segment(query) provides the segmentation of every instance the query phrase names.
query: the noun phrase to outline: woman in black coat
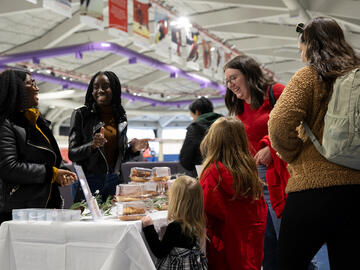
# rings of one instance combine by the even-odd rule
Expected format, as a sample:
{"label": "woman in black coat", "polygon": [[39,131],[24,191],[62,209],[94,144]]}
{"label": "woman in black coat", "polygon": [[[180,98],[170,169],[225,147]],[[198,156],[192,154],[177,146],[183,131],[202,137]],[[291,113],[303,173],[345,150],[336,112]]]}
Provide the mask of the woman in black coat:
{"label": "woman in black coat", "polygon": [[71,184],[77,179],[76,175],[72,172],[60,168],[62,160],[58,146],[49,127],[50,123],[41,116],[37,108],[38,104],[38,95],[39,89],[29,73],[17,70],[7,70],[0,74],[0,224],[4,221],[11,219],[12,209],[25,208],[60,208],[62,202],[58,187]]}
{"label": "woman in black coat", "polygon": [[[126,134],[128,125],[125,111],[121,103],[121,84],[116,74],[110,71],[102,71],[95,74],[92,78],[89,84],[85,99],[85,105],[79,108],[75,109],[71,117],[70,125],[69,144],[69,159],[82,166],[92,193],[98,190],[104,202],[108,196],[115,195],[116,185],[122,182],[120,174],[121,163],[125,162],[134,157],[139,155],[141,150],[148,147],[148,139],[133,139],[129,143]],[[79,201],[83,196],[76,191],[78,183],[74,183],[73,188],[74,201]]]}

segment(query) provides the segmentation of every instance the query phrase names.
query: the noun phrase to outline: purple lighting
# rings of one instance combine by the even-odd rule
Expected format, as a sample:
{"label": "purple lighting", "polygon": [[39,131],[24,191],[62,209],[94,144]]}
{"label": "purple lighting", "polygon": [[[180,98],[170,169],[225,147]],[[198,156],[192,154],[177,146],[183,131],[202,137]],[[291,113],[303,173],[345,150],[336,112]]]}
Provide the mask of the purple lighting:
{"label": "purple lighting", "polygon": [[80,52],[80,53],[92,51],[108,51],[126,57],[130,59],[135,58],[140,62],[153,68],[167,72],[171,74],[176,73],[178,77],[182,77],[200,84],[205,84],[209,87],[220,91],[221,94],[224,94],[226,90],[224,86],[199,75],[187,72],[179,68],[162,62],[145,55],[143,55],[134,51],[114,43],[106,42],[93,42],[89,43],[68,46],[27,52],[9,55],[0,56],[0,65],[4,65],[10,63],[46,58],[48,58]]}

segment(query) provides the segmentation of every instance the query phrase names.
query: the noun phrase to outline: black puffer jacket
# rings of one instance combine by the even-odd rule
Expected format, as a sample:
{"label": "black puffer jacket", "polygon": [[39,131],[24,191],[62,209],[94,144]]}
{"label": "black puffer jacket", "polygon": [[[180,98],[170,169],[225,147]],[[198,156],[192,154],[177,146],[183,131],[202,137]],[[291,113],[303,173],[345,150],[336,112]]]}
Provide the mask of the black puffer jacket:
{"label": "black puffer jacket", "polygon": [[[93,174],[106,174],[109,170],[109,168],[105,156],[104,148],[102,147],[92,151],[91,146],[94,134],[99,132],[101,127],[104,125],[95,109],[90,109],[83,105],[82,107],[75,109],[71,117],[69,139],[69,159],[78,164],[81,165],[86,175]],[[118,147],[118,156],[114,170],[116,172],[120,174],[121,163],[122,163],[139,154],[139,152],[133,153],[128,144],[126,133],[127,131],[127,122],[120,122],[117,127]]]}
{"label": "black puffer jacket", "polygon": [[213,122],[223,115],[212,112],[210,112],[201,115],[193,122],[187,127],[187,131],[185,139],[182,147],[180,153],[179,159],[182,166],[186,169],[192,172],[192,176],[196,176],[197,174],[195,169],[195,165],[199,165],[202,164],[202,158],[200,150],[200,146],[201,142],[205,136],[207,131]]}
{"label": "black puffer jacket", "polygon": [[0,126],[0,213],[10,213],[12,209],[23,208],[57,208],[61,207],[61,199],[57,183],[51,184],[53,173],[53,166],[59,168],[62,161],[61,155],[57,144],[49,128],[50,122],[44,119],[40,116],[37,121],[37,125],[50,141],[50,144],[42,134],[20,113],[16,122],[11,122],[6,119]]}

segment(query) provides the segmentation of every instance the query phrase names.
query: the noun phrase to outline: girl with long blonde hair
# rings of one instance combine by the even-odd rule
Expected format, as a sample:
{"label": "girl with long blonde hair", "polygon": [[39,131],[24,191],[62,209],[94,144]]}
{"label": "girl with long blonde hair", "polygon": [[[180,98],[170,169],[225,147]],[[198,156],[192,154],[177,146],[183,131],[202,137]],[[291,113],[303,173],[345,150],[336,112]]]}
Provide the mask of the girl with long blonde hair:
{"label": "girl with long blonde hair", "polygon": [[256,163],[249,150],[248,141],[243,124],[239,119],[232,117],[222,117],[213,123],[201,144],[200,148],[204,157],[203,170],[200,180],[203,189],[205,210],[207,221],[207,235],[209,239],[206,246],[209,269],[260,269],[263,257],[264,236],[267,213],[267,207],[262,192],[262,182],[258,176]]}
{"label": "girl with long blonde hair", "polygon": [[204,204],[202,190],[200,183],[194,178],[187,176],[181,176],[171,185],[169,197],[168,216],[169,223],[163,238],[160,241],[153,225],[152,219],[148,216],[144,217],[142,220],[144,234],[151,250],[158,259],[156,265],[157,269],[199,269],[197,270],[207,269],[207,261],[205,256],[200,247],[204,245],[206,236],[205,227],[205,223]]}

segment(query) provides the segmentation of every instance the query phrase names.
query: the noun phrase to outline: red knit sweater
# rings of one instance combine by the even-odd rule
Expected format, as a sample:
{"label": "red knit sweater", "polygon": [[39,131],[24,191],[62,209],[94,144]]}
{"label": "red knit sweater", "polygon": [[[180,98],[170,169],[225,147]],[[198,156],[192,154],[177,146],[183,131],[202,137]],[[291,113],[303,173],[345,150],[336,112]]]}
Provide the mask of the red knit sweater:
{"label": "red knit sweater", "polygon": [[[244,112],[240,115],[236,116],[244,123],[245,130],[249,140],[251,154],[254,155],[261,149],[260,145],[260,141],[268,134],[268,127],[267,123],[269,119],[269,115],[271,110],[272,110],[272,106],[268,98],[263,101],[263,104],[257,109],[251,109],[251,105],[244,102]],[[273,85],[273,91],[275,99],[277,100],[285,87],[284,85],[277,83]]]}

